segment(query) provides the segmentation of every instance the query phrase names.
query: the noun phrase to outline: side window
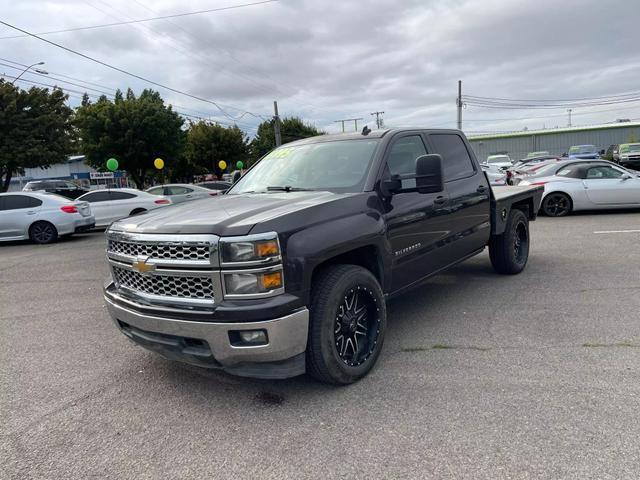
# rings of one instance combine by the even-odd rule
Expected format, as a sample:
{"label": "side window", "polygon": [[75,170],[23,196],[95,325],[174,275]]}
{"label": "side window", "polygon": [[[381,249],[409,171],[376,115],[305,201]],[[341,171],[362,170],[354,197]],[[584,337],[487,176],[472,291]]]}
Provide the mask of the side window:
{"label": "side window", "polygon": [[33,207],[30,201],[32,198],[24,195],[8,195],[3,197],[4,200],[3,205],[3,210],[10,210],[25,209]]}
{"label": "side window", "polygon": [[136,196],[130,193],[124,192],[111,191],[111,200],[123,200],[133,198]]}
{"label": "side window", "polygon": [[582,169],[582,165],[570,165],[562,168],[557,171],[556,174],[558,176],[570,178],[581,178],[581,175],[584,173]]}
{"label": "side window", "polygon": [[[395,141],[391,148],[387,161],[387,165],[391,174],[394,175],[411,174],[415,173],[416,161],[418,157],[427,153],[423,142],[421,136],[416,135],[403,137]],[[402,180],[402,188],[415,188],[415,179]]]}
{"label": "side window", "polygon": [[436,152],[441,155],[443,160],[443,170],[445,182],[467,177],[473,175],[475,171],[471,158],[462,138],[458,135],[454,134],[433,134],[428,137]]}
{"label": "side window", "polygon": [[170,195],[180,195],[189,193],[193,191],[193,190],[184,187],[176,186],[172,186],[167,188],[169,196]]}
{"label": "side window", "polygon": [[29,201],[28,207],[31,208],[33,208],[41,206],[43,202],[39,199],[34,197],[28,197]]}
{"label": "side window", "polygon": [[82,197],[81,201],[86,201],[91,203],[107,201],[110,200],[109,192],[107,191],[98,191],[100,192],[96,192],[90,193]]}
{"label": "side window", "polygon": [[162,187],[155,187],[153,188],[148,190],[148,194],[149,193],[153,195],[162,195],[163,193],[164,188]]}
{"label": "side window", "polygon": [[624,173],[609,166],[599,166],[590,168],[587,172],[586,179],[611,179],[620,178]]}

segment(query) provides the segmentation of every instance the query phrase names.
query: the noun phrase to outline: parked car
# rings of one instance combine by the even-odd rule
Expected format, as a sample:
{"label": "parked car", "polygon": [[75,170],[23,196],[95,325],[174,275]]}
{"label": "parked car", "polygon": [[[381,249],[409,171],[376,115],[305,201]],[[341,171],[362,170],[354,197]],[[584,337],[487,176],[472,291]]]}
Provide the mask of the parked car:
{"label": "parked car", "polygon": [[564,160],[563,158],[551,156],[549,157],[544,157],[534,159],[530,162],[523,163],[519,162],[512,167],[506,170],[507,180],[507,184],[512,185],[518,185],[521,180],[529,176],[534,175],[538,171],[548,165]]}
{"label": "parked car", "polygon": [[551,155],[542,155],[540,156],[526,158],[516,161],[511,168],[516,169],[521,167],[525,167],[544,162],[553,161],[558,161],[562,160],[562,157]]}
{"label": "parked car", "polygon": [[534,158],[538,157],[549,156],[551,152],[547,151],[537,151],[535,152],[531,152],[527,154],[527,158]]}
{"label": "parked car", "polygon": [[489,181],[492,186],[502,186],[506,185],[507,176],[506,172],[502,169],[494,165],[481,164],[481,168],[486,174]]}
{"label": "parked car", "polygon": [[179,203],[208,197],[217,195],[217,194],[208,189],[201,186],[188,184],[166,184],[168,185],[154,186],[145,191],[153,195],[169,197],[173,203]]}
{"label": "parked car", "polygon": [[223,181],[205,181],[207,182],[202,182],[195,184],[197,185],[211,190],[217,194],[221,194],[227,191],[231,187],[232,183]]}
{"label": "parked car", "polygon": [[618,154],[618,162],[621,166],[629,168],[640,168],[640,143],[627,143],[619,145]]}
{"label": "parked car", "polygon": [[94,227],[95,221],[88,202],[74,201],[58,195],[44,192],[12,192],[0,194],[0,241],[24,240],[29,239],[36,243],[43,244],[55,242],[59,236],[68,235],[88,230]]}
{"label": "parked car", "polygon": [[640,207],[640,177],[637,173],[625,169],[611,162],[605,161],[577,161],[573,160],[549,165],[539,174],[521,181],[519,185],[542,185],[545,189],[541,206],[541,211],[546,215],[554,217],[565,216],[574,211],[585,210],[636,208]]}
{"label": "parked car", "polygon": [[530,249],[529,222],[537,216],[543,188],[490,187],[466,138],[459,130],[394,129],[312,137],[287,144],[261,158],[227,193],[216,200],[216,208],[202,208],[188,203],[113,223],[107,231],[107,258],[113,278],[104,288],[106,306],[116,328],[133,341],[168,358],[208,368],[221,368],[232,374],[273,379],[308,373],[324,383],[349,384],[363,377],[373,367],[382,349],[387,323],[386,299],[488,248],[490,261],[499,274],[517,274],[525,268]]}
{"label": "parked car", "polygon": [[62,180],[35,180],[27,183],[22,190],[25,192],[33,192],[40,191],[52,193],[71,199],[75,199],[89,191],[80,187],[73,182]]}
{"label": "parked car", "polygon": [[158,208],[170,205],[172,203],[170,199],[162,196],[153,195],[149,193],[135,189],[127,188],[110,190],[99,190],[90,192],[77,199],[91,203],[91,209],[95,217],[95,227],[106,227],[115,220],[142,213]]}
{"label": "parked car", "polygon": [[492,155],[488,156],[484,164],[486,164],[494,166],[505,169],[510,167],[514,164],[511,159],[508,155],[500,154],[502,155]]}
{"label": "parked car", "polygon": [[568,154],[568,157],[572,159],[599,159],[600,155],[595,145],[579,145],[570,147]]}

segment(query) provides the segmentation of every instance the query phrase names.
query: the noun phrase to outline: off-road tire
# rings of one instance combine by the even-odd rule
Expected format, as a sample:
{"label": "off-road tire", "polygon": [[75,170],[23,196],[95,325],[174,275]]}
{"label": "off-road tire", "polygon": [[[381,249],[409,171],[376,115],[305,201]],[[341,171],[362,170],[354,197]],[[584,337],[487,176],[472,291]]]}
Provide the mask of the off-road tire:
{"label": "off-road tire", "polygon": [[[386,326],[386,307],[383,292],[377,279],[367,269],[354,265],[332,265],[323,269],[313,281],[311,296],[311,306],[308,345],[306,355],[307,372],[321,382],[339,385],[345,385],[355,382],[367,374],[375,364],[382,348]],[[366,314],[367,335],[355,332],[361,327],[355,326],[354,331],[342,336],[342,342],[347,342],[346,347],[339,341],[342,331],[336,332],[336,328],[349,328],[348,313],[344,312],[349,298],[364,307]],[[347,360],[339,351],[343,346],[347,350],[349,339],[345,340],[347,335],[361,340],[351,340],[352,358]],[[346,358],[349,352],[345,350],[344,355]],[[361,326],[361,321],[357,319],[357,324]],[[361,314],[350,317],[354,319]]]}
{"label": "off-road tire", "polygon": [[505,231],[500,235],[492,236],[489,246],[490,259],[493,267],[498,273],[511,275],[520,273],[525,267],[528,259],[530,243],[528,216],[522,211],[517,209],[512,209],[506,222]]}

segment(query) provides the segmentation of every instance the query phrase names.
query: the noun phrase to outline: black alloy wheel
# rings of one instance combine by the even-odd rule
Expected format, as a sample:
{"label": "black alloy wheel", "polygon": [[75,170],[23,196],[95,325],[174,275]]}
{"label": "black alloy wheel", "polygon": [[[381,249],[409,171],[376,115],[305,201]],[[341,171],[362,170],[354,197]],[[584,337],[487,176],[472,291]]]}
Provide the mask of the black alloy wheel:
{"label": "black alloy wheel", "polygon": [[30,227],[29,234],[31,240],[36,243],[41,244],[46,244],[54,242],[57,238],[58,234],[55,226],[48,222],[40,221],[35,223]]}
{"label": "black alloy wheel", "polygon": [[528,257],[529,249],[529,245],[528,228],[526,222],[520,220],[516,225],[514,235],[513,245],[514,253],[514,258],[518,264],[525,262]]}
{"label": "black alloy wheel", "polygon": [[572,206],[571,204],[571,200],[565,193],[552,193],[545,197],[542,208],[545,215],[552,217],[560,217],[568,215],[571,211]]}
{"label": "black alloy wheel", "polygon": [[372,291],[362,285],[357,285],[347,292],[336,313],[334,331],[336,351],[343,362],[350,366],[359,366],[369,358],[376,347],[380,325],[379,307]]}

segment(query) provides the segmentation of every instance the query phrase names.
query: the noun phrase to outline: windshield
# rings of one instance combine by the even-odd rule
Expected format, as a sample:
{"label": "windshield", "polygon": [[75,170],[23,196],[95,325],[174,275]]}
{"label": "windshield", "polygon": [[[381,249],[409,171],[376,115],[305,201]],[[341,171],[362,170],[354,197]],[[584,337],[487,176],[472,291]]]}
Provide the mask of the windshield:
{"label": "windshield", "polygon": [[299,189],[308,190],[325,190],[337,192],[358,192],[362,190],[379,139],[368,139],[364,140],[350,140],[323,142],[296,146],[283,146],[271,152],[263,158],[251,169],[229,190],[228,194],[236,194],[252,192],[261,193],[286,189],[287,191]]}
{"label": "windshield", "polygon": [[581,154],[594,153],[596,150],[595,146],[591,145],[584,145],[582,146],[573,146],[569,149],[569,153],[570,155],[575,154]]}
{"label": "windshield", "polygon": [[637,144],[624,144],[620,146],[619,152],[620,154],[632,152],[636,152],[640,151],[640,143],[635,143]]}

